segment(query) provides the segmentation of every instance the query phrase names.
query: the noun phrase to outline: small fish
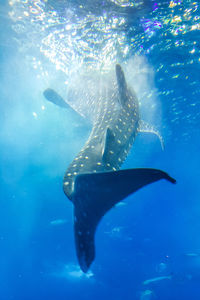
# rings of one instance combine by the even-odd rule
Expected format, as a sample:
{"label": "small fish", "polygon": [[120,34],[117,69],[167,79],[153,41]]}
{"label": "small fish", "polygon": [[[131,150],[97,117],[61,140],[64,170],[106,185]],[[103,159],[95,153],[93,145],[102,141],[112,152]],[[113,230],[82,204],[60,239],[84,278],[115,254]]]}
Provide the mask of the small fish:
{"label": "small fish", "polygon": [[122,202],[117,203],[115,206],[116,207],[122,207],[127,205],[127,203],[126,203],[122,201]]}
{"label": "small fish", "polygon": [[185,255],[189,257],[199,257],[200,255],[200,253],[190,252],[192,253],[186,253]]}
{"label": "small fish", "polygon": [[55,219],[57,220],[52,220],[50,223],[50,225],[55,226],[61,225],[66,223],[68,221],[64,219]]}
{"label": "small fish", "polygon": [[153,295],[154,295],[153,291],[152,291],[148,289],[146,290],[141,293],[140,300],[148,300],[152,299]]}
{"label": "small fish", "polygon": [[162,276],[149,279],[144,281],[143,284],[146,285],[150,284],[151,283],[163,280],[167,279],[171,279],[173,277],[170,275],[168,276]]}

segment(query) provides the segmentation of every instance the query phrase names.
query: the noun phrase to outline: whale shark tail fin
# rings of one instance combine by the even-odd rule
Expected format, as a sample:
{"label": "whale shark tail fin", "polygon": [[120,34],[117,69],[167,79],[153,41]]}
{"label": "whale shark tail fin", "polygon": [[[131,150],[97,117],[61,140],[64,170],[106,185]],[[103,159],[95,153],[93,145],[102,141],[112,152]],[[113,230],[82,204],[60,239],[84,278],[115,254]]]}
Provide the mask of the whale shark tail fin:
{"label": "whale shark tail fin", "polygon": [[79,174],[75,180],[75,186],[72,200],[74,203],[74,225],[75,241],[78,260],[81,268],[83,272],[87,272],[91,264],[95,257],[95,244],[94,239],[96,228],[100,220],[106,212],[119,202],[129,195],[148,184],[152,183],[161,179],[165,179],[173,183],[177,182],[166,173],[160,170],[152,169],[129,169],[127,170],[123,170],[111,172],[105,172],[85,174]]}

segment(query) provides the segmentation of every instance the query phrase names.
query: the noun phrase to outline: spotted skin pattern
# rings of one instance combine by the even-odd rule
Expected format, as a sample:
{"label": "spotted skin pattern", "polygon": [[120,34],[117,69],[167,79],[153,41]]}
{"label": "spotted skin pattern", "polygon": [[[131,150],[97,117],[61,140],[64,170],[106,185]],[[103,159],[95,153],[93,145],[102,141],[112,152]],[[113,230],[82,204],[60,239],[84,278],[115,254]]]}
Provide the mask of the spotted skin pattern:
{"label": "spotted skin pattern", "polygon": [[[96,120],[93,124],[93,127],[90,135],[84,146],[69,166],[65,174],[63,184],[64,191],[67,197],[71,200],[73,195],[75,178],[77,174],[104,172],[107,171],[117,171],[125,160],[137,134],[139,125],[139,119],[138,100],[134,92],[128,86],[127,88],[123,71],[120,65],[116,65],[116,82],[110,98],[110,91],[107,92],[108,96],[103,99],[103,96],[99,98],[99,103]],[[106,94],[104,90],[104,95]]]}
{"label": "spotted skin pattern", "polygon": [[[145,168],[119,170],[120,166],[125,160],[137,134],[141,130],[138,103],[135,93],[127,86],[123,70],[120,65],[116,65],[116,79],[112,85],[103,85],[104,89],[97,89],[96,98],[91,96],[95,93],[91,85],[91,92],[86,83],[83,95],[87,94],[86,99],[86,103],[89,107],[89,112],[93,112],[91,119],[93,125],[91,133],[85,145],[69,166],[65,174],[63,185],[65,194],[74,203],[74,232],[76,251],[79,264],[83,272],[87,272],[95,257],[95,232],[99,222],[104,215],[114,206],[128,196],[144,186],[162,179],[167,180],[173,184],[177,181],[161,170]],[[64,102],[58,94],[50,89],[48,89],[44,94],[47,100],[56,104]],[[78,109],[84,117],[85,113],[81,105]]]}

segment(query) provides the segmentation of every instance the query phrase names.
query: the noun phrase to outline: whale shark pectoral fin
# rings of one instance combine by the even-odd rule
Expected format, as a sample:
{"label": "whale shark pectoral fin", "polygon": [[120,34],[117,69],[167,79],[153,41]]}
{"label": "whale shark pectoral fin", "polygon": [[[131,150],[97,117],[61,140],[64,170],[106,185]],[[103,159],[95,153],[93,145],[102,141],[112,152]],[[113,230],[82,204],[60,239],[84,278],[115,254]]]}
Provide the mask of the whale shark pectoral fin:
{"label": "whale shark pectoral fin", "polygon": [[72,200],[74,204],[74,228],[76,248],[78,260],[81,268],[83,272],[87,272],[91,264],[95,257],[95,246],[94,239],[96,228],[100,220],[109,209],[129,195],[148,184],[152,183],[161,179],[165,179],[173,183],[177,182],[166,173],[160,170],[152,169],[129,169],[127,170],[123,170],[112,172],[107,172],[84,174],[80,174],[76,177]]}
{"label": "whale shark pectoral fin", "polygon": [[162,150],[164,150],[164,142],[163,138],[159,132],[158,130],[157,130],[152,126],[146,122],[142,120],[140,120],[139,123],[138,132],[150,133],[154,134],[159,138]]}
{"label": "whale shark pectoral fin", "polygon": [[85,128],[89,127],[90,125],[88,121],[80,114],[69,105],[57,92],[50,88],[47,88],[43,93],[43,94],[46,99],[47,100],[60,107],[67,109],[67,111],[71,113],[76,121],[84,125]]}
{"label": "whale shark pectoral fin", "polygon": [[57,92],[50,88],[46,89],[43,93],[44,97],[50,102],[51,102],[60,107],[68,109],[69,108],[71,108],[66,102]]}
{"label": "whale shark pectoral fin", "polygon": [[111,149],[112,149],[112,145],[115,139],[114,135],[111,129],[108,127],[106,131],[105,140],[104,146],[102,154],[102,158],[103,162],[106,162],[108,158],[110,148]]}

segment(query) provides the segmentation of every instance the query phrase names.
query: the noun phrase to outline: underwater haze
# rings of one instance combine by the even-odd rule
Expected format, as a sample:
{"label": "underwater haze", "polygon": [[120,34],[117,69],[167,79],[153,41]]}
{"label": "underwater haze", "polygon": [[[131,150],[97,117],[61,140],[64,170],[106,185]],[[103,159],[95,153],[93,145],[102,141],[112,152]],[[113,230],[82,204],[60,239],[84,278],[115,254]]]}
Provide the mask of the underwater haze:
{"label": "underwater haze", "polygon": [[[200,300],[200,160],[199,156],[200,142],[200,5],[198,1],[183,0],[26,0],[0,0],[0,199],[0,300],[80,299],[139,300]],[[130,196],[108,212],[101,221],[96,231],[96,257],[90,269],[86,274],[81,271],[77,261],[73,231],[73,206],[63,192],[63,176],[68,166],[86,142],[91,130],[90,122],[94,122],[95,114],[90,102],[114,79],[115,64],[121,64],[128,84],[136,92],[139,102],[140,117],[161,135],[164,141],[164,150],[157,135],[150,133],[139,133],[122,168],[157,168],[165,171],[178,181],[175,186],[163,180],[143,188]],[[43,93],[48,87],[54,89],[81,115],[85,117],[84,123],[72,113],[45,100]],[[106,79],[99,83],[99,75]]]}

